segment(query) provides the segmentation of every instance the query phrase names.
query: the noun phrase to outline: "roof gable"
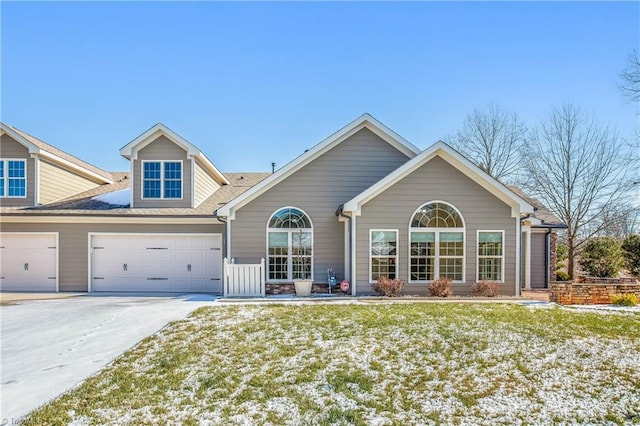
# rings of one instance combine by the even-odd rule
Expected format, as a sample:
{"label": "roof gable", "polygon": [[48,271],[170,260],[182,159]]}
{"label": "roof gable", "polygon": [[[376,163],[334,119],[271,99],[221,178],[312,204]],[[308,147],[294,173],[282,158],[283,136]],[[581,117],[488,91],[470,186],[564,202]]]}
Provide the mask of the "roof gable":
{"label": "roof gable", "polygon": [[361,130],[366,128],[404,154],[409,158],[413,158],[419,153],[419,149],[377,120],[369,114],[365,113],[287,164],[252,188],[219,209],[217,215],[233,219],[236,211],[290,176]]}
{"label": "roof gable", "polygon": [[228,180],[224,176],[198,147],[189,142],[163,124],[158,123],[121,148],[120,153],[122,156],[130,160],[135,160],[140,150],[154,141],[160,136],[164,136],[172,142],[186,151],[188,156],[196,159],[199,163],[219,184],[224,185],[229,184]]}
{"label": "roof gable", "polygon": [[512,211],[512,217],[519,217],[523,213],[532,213],[534,209],[532,205],[509,189],[504,185],[480,169],[452,148],[440,140],[372,186],[344,204],[343,211],[355,215],[360,215],[362,206],[384,191],[390,188],[396,183],[430,161],[436,156],[441,158],[511,207]]}
{"label": "roof gable", "polygon": [[109,173],[95,166],[53,146],[21,130],[7,124],[0,122],[0,134],[4,133],[27,148],[30,153],[62,166],[65,168],[103,184],[113,182],[113,176]]}

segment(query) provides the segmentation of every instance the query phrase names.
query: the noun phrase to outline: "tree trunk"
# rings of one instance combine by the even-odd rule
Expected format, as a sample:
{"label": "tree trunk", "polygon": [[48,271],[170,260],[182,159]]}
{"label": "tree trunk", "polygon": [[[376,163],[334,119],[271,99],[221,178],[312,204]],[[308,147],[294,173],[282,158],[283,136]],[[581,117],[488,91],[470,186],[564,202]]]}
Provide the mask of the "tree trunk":
{"label": "tree trunk", "polygon": [[569,276],[569,280],[574,280],[575,266],[575,262],[574,258],[575,254],[575,248],[573,243],[574,242],[570,240],[568,241],[567,242],[567,271]]}

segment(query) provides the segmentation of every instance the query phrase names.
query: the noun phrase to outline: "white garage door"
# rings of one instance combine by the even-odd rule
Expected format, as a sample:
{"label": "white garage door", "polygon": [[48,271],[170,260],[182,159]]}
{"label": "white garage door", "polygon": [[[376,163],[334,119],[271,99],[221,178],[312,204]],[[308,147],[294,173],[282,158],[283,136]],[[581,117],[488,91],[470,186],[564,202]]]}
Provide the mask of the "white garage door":
{"label": "white garage door", "polygon": [[32,233],[0,233],[0,290],[5,291],[57,291],[57,233],[40,234]]}
{"label": "white garage door", "polygon": [[197,292],[222,293],[221,234],[134,234],[93,234],[90,238],[92,291],[145,291],[168,292]]}

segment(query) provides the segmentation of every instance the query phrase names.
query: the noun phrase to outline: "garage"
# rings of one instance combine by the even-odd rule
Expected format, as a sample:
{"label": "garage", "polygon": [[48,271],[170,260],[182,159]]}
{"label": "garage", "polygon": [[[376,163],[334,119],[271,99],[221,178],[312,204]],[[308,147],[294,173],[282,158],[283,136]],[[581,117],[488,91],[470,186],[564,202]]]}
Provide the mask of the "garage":
{"label": "garage", "polygon": [[0,233],[0,290],[5,291],[33,291],[54,292],[58,290],[58,233]]}
{"label": "garage", "polygon": [[91,292],[110,291],[125,292],[129,291],[152,292],[193,292],[222,293],[222,234],[90,234],[90,252],[91,266],[90,270]]}

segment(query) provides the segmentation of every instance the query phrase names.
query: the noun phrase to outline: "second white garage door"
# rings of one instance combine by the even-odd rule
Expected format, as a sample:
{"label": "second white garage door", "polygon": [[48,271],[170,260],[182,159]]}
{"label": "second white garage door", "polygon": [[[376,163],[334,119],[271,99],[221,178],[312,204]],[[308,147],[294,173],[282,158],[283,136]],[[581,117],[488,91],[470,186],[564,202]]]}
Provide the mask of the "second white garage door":
{"label": "second white garage door", "polygon": [[221,234],[91,234],[90,239],[91,261],[91,291],[143,291],[166,292],[197,292],[222,293]]}

